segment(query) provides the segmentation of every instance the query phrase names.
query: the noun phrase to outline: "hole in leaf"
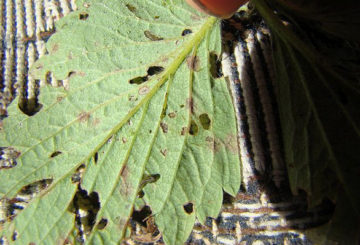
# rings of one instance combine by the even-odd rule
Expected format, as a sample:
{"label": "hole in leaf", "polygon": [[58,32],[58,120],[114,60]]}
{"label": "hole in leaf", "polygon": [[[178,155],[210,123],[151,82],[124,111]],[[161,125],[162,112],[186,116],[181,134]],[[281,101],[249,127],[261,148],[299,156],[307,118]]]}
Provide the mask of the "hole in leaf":
{"label": "hole in leaf", "polygon": [[211,121],[208,115],[209,114],[203,113],[205,114],[202,114],[199,116],[200,122],[202,126],[205,130],[209,130],[209,129],[211,125]]}
{"label": "hole in leaf", "polygon": [[138,198],[143,198],[145,194],[143,190],[140,190],[138,193]]}
{"label": "hole in leaf", "polygon": [[0,170],[3,169],[9,169],[14,167],[17,165],[17,161],[16,160],[21,154],[22,153],[18,151],[11,147],[6,147],[8,148],[0,148]]}
{"label": "hole in leaf", "polygon": [[37,181],[23,187],[19,192],[20,195],[33,195],[34,193],[38,193],[46,189],[50,186],[53,181],[53,179],[42,179],[44,180]]}
{"label": "hole in leaf", "polygon": [[20,102],[18,106],[21,111],[25,114],[29,116],[33,116],[34,115],[40,111],[43,105],[39,103],[38,102],[37,98],[35,98],[26,100]]}
{"label": "hole in leaf", "polygon": [[192,120],[190,125],[189,134],[195,136],[198,134],[198,125],[194,122],[196,121]]}
{"label": "hole in leaf", "polygon": [[160,174],[153,174],[151,175],[144,175],[139,185],[139,188],[138,195],[141,199],[142,196],[143,198],[144,192],[142,191],[143,189],[147,184],[154,183],[160,179]]}
{"label": "hole in leaf", "polygon": [[31,201],[33,199],[38,196],[38,194],[48,188],[50,184],[51,184],[53,180],[51,179],[46,179],[38,181],[37,181],[25,186],[17,193],[16,197],[9,200],[10,199],[1,199],[0,202],[1,207],[6,207],[0,211],[4,214],[4,218],[5,218],[10,221],[14,219],[19,212],[20,211],[26,208]]}
{"label": "hole in leaf", "polygon": [[81,239],[83,234],[87,234],[91,231],[95,224],[97,214],[100,208],[100,204],[99,197],[97,192],[93,192],[88,195],[87,191],[83,190],[79,188],[74,197],[71,206],[69,207],[70,211],[76,214],[75,218],[76,222],[76,226],[78,230],[77,238]]}
{"label": "hole in leaf", "polygon": [[67,78],[70,78],[76,74],[76,72],[74,71],[70,71],[67,76]]}
{"label": "hole in leaf", "polygon": [[97,230],[103,230],[106,226],[108,222],[107,219],[103,218],[98,222],[98,223],[96,227]]}
{"label": "hole in leaf", "polygon": [[152,66],[148,68],[147,73],[150,76],[156,75],[164,71],[164,67],[160,66]]}
{"label": "hole in leaf", "polygon": [[194,213],[193,212],[193,203],[189,202],[189,203],[183,205],[184,211],[188,214]]}
{"label": "hole in leaf", "polygon": [[60,151],[56,151],[54,152],[50,155],[50,158],[54,158],[59,155],[63,153]]}
{"label": "hole in leaf", "polygon": [[130,84],[136,84],[138,85],[143,83],[147,81],[148,81],[150,75],[151,76],[156,75],[160,73],[164,70],[164,68],[160,66],[150,66],[147,71],[147,75],[146,76],[142,76],[136,77],[130,80],[129,81]]}
{"label": "hole in leaf", "polygon": [[130,4],[126,4],[127,9],[131,12],[134,13],[136,12],[136,7]]}
{"label": "hole in leaf", "polygon": [[142,180],[140,184],[140,186],[144,187],[145,185],[150,183],[154,183],[160,179],[160,174],[153,174],[151,175],[145,175]]}
{"label": "hole in leaf", "polygon": [[16,241],[17,237],[17,235],[18,235],[16,231],[14,231],[11,237],[12,242],[13,241]]}
{"label": "hole in leaf", "polygon": [[129,81],[130,84],[136,84],[138,85],[143,83],[147,81],[148,79],[148,77],[146,76],[142,76],[144,77],[137,77],[130,80]]}
{"label": "hole in leaf", "polygon": [[190,29],[184,29],[182,33],[182,36],[184,36],[188,35],[192,33],[192,30]]}
{"label": "hole in leaf", "polygon": [[85,164],[81,164],[76,170],[74,174],[72,175],[71,179],[72,183],[79,183],[81,181],[82,177],[83,174],[86,167]]}
{"label": "hole in leaf", "polygon": [[132,214],[132,220],[136,221],[137,222],[143,226],[146,226],[146,218],[150,216],[151,216],[152,212],[149,206],[146,205],[139,211],[134,210]]}
{"label": "hole in leaf", "polygon": [[152,33],[148,30],[144,31],[144,33],[145,37],[151,40],[152,41],[159,41],[163,40],[163,38],[155,35],[155,34]]}
{"label": "hole in leaf", "polygon": [[161,119],[165,118],[167,111],[167,101],[164,107],[163,106],[162,112],[160,118],[161,116]]}
{"label": "hole in leaf", "polygon": [[83,12],[79,14],[79,19],[82,20],[86,20],[89,16],[89,14],[85,12]]}
{"label": "hole in leaf", "polygon": [[210,68],[210,72],[213,78],[219,78],[223,76],[222,71],[221,62],[218,56],[215,52],[211,52],[209,58]]}
{"label": "hole in leaf", "polygon": [[96,165],[98,161],[98,153],[97,151],[94,155],[94,161]]}
{"label": "hole in leaf", "polygon": [[98,192],[91,192],[90,195],[88,195],[86,190],[79,189],[75,195],[74,198],[74,204],[80,209],[87,210],[98,211],[100,207],[99,197],[97,193]]}

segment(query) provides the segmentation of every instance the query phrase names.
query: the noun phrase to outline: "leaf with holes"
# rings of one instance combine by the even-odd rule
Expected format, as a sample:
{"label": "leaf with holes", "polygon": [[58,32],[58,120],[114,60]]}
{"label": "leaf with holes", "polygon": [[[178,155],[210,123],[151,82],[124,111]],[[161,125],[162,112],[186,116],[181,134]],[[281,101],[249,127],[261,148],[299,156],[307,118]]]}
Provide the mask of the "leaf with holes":
{"label": "leaf with holes", "polygon": [[78,10],[61,19],[56,26],[57,33],[47,42],[48,53],[33,66],[33,76],[45,79],[50,71],[59,80],[67,82],[64,88],[43,87],[38,101],[42,106],[41,110],[33,116],[24,115],[19,109],[15,100],[8,110],[9,116],[3,123],[4,128],[1,132],[1,146],[10,146],[18,152],[15,167],[0,170],[0,194],[2,199],[11,200],[26,186],[47,178],[51,184],[33,198],[27,207],[10,222],[6,223],[2,234],[9,240],[16,237],[16,242],[23,244],[57,243],[74,239],[78,225],[84,218],[79,210],[86,210],[90,228],[81,228],[87,243],[114,244],[124,239],[128,223],[134,207],[149,206],[166,244],[179,244],[184,242],[190,233],[196,218],[203,222],[207,216],[216,217],[221,207],[223,190],[235,196],[240,184],[240,168],[237,144],[236,122],[231,98],[224,78],[212,76],[214,60],[220,58],[220,29],[218,21],[214,18],[205,17],[189,7],[182,1],[142,0],[77,1]]}

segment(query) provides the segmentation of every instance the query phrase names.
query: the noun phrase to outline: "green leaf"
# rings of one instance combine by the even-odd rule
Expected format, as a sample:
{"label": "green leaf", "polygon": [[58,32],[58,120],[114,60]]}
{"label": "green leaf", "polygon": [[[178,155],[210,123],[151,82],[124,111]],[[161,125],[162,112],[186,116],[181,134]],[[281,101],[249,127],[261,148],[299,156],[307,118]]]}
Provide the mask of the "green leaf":
{"label": "green leaf", "polygon": [[[331,9],[331,3],[325,10],[320,7],[323,1],[304,1],[295,3],[282,1],[276,15],[263,0],[255,1],[258,10],[272,29],[276,75],[276,92],[282,130],[285,156],[291,189],[295,193],[300,189],[307,191],[310,206],[318,205],[325,199],[329,199],[336,203],[336,211],[330,222],[324,230],[318,230],[324,245],[334,241],[346,244],[357,244],[358,236],[360,209],[360,194],[358,190],[358,181],[360,157],[358,153],[360,142],[360,112],[358,108],[360,101],[359,72],[360,68],[359,64],[360,50],[353,40],[358,40],[358,32],[350,33],[342,37],[342,28],[336,28],[329,32],[328,26],[330,19],[323,19],[318,13],[325,13],[328,17],[333,14],[333,21],[343,25],[348,29],[346,12],[352,12],[348,5]],[[285,26],[280,16],[289,16],[289,22]],[[357,11],[357,16],[350,24],[360,20]],[[319,21],[318,26],[314,25],[314,19]],[[353,1],[355,10],[358,4]],[[343,16],[343,22],[338,21]],[[273,6],[277,5],[274,0]],[[297,13],[292,13],[289,9]]]}
{"label": "green leaf", "polygon": [[[74,216],[71,212],[71,201],[77,186],[70,178],[82,163],[86,166],[80,187],[89,194],[97,193],[100,205],[95,222],[107,222],[105,228],[96,225],[86,239],[89,244],[117,244],[125,235],[128,221],[134,208],[139,201],[138,193],[142,189],[144,193],[143,202],[150,206],[157,225],[167,245],[183,243],[189,235],[196,217],[203,223],[208,215],[214,217],[219,213],[222,201],[222,190],[235,195],[240,185],[240,168],[234,110],[225,79],[213,77],[211,73],[213,57],[220,57],[221,47],[219,22],[214,18],[204,17],[186,5],[185,1],[141,0],[77,1],[78,10],[61,19],[56,26],[57,33],[51,37],[47,44],[48,55],[41,58],[33,67],[33,76],[44,79],[50,71],[59,80],[70,80],[64,88],[43,87],[39,99],[43,109],[31,117],[22,114],[15,100],[8,109],[9,116],[3,123],[0,145],[13,147],[22,154],[16,159],[17,167],[0,171],[0,198],[13,198],[24,186],[43,179],[51,179],[52,183],[45,192],[37,197],[10,223],[11,227],[3,232],[9,240],[15,230],[18,234],[16,242],[20,244],[36,243],[55,242],[74,235]],[[49,213],[50,206],[55,210],[53,219],[43,222],[43,213]],[[30,219],[38,225],[36,231],[22,225]],[[52,202],[60,189],[62,202]]]}

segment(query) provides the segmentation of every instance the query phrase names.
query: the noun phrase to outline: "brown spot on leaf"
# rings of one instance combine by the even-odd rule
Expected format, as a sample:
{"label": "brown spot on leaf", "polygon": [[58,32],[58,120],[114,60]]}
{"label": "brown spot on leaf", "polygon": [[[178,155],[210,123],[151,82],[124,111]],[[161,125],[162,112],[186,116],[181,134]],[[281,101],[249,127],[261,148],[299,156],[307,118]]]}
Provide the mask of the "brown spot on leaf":
{"label": "brown spot on leaf", "polygon": [[166,156],[168,151],[166,150],[168,149],[161,149],[160,152],[165,158]]}
{"label": "brown spot on leaf", "polygon": [[171,118],[175,118],[176,116],[176,112],[171,112],[167,115]]}
{"label": "brown spot on leaf", "polygon": [[134,95],[129,95],[128,98],[129,101],[136,101],[139,99]]}
{"label": "brown spot on leaf", "polygon": [[90,117],[90,113],[86,112],[82,112],[76,117],[79,119],[77,119],[80,123],[84,123],[88,121]]}
{"label": "brown spot on leaf", "polygon": [[92,126],[95,127],[99,125],[101,121],[99,118],[95,118],[92,122]]}
{"label": "brown spot on leaf", "polygon": [[67,58],[69,59],[67,60],[72,60],[73,59],[73,55],[72,52],[69,52]]}
{"label": "brown spot on leaf", "polygon": [[164,134],[165,132],[165,135],[168,131],[168,125],[166,123],[162,122],[161,121],[160,126]]}
{"label": "brown spot on leaf", "polygon": [[127,218],[121,217],[122,218],[118,217],[116,218],[119,218],[114,220],[118,222],[115,222],[116,225],[117,223],[117,228],[118,228],[120,232],[122,232],[126,229],[123,229],[129,225],[129,220]]}
{"label": "brown spot on leaf", "polygon": [[131,12],[134,13],[136,12],[136,7],[130,4],[126,4],[127,9]]}
{"label": "brown spot on leaf", "polygon": [[147,94],[150,90],[148,86],[142,86],[144,87],[140,87],[138,91],[139,95],[143,95]]}
{"label": "brown spot on leaf", "polygon": [[190,110],[191,114],[194,114],[194,106],[193,99],[191,98],[187,98],[186,101],[186,107]]}
{"label": "brown spot on leaf", "polygon": [[122,142],[125,144],[127,141],[128,140],[124,137],[122,137]]}
{"label": "brown spot on leaf", "polygon": [[120,171],[120,174],[123,179],[127,179],[129,173],[128,168],[126,164],[124,164],[124,165]]}
{"label": "brown spot on leaf", "polygon": [[186,59],[187,65],[189,69],[195,71],[199,71],[200,69],[200,59],[195,55],[196,56],[191,56]]}
{"label": "brown spot on leaf", "polygon": [[152,33],[148,30],[144,31],[144,33],[145,37],[151,40],[152,41],[159,41],[163,40],[163,38],[155,35],[155,34]]}
{"label": "brown spot on leaf", "polygon": [[224,140],[217,138],[213,138],[209,136],[206,139],[207,142],[210,149],[211,150],[215,153],[219,152],[221,149],[225,148],[225,149],[233,154],[238,154],[238,152],[237,137],[234,135],[228,135]]}
{"label": "brown spot on leaf", "polygon": [[201,20],[201,17],[198,15],[192,14],[191,17],[192,20],[197,21]]}
{"label": "brown spot on leaf", "polygon": [[126,164],[125,164],[121,170],[121,177],[122,177],[121,181],[120,190],[120,194],[126,197],[130,195],[132,193],[133,189],[133,188],[132,184],[128,181],[129,171]]}
{"label": "brown spot on leaf", "polygon": [[183,136],[188,132],[188,128],[186,127],[182,127],[181,134]]}
{"label": "brown spot on leaf", "polygon": [[206,139],[205,139],[210,150],[214,153],[218,152],[219,151],[220,143],[212,137],[208,136],[207,135]]}
{"label": "brown spot on leaf", "polygon": [[234,154],[238,154],[238,145],[237,138],[236,136],[231,134],[232,135],[228,135],[225,140],[225,145],[226,149],[230,151],[230,152]]}
{"label": "brown spot on leaf", "polygon": [[50,52],[52,53],[56,53],[59,49],[59,44],[57,43],[55,43],[51,48]]}
{"label": "brown spot on leaf", "polygon": [[61,102],[64,98],[65,97],[59,96],[56,98],[57,102]]}
{"label": "brown spot on leaf", "polygon": [[77,71],[76,74],[82,77],[83,77],[87,74],[85,72],[81,71]]}

